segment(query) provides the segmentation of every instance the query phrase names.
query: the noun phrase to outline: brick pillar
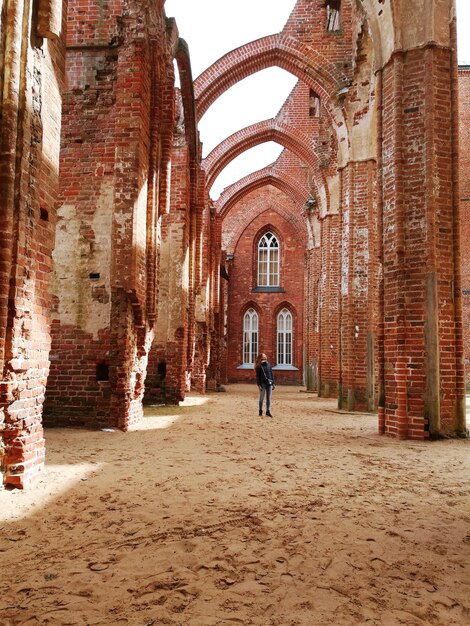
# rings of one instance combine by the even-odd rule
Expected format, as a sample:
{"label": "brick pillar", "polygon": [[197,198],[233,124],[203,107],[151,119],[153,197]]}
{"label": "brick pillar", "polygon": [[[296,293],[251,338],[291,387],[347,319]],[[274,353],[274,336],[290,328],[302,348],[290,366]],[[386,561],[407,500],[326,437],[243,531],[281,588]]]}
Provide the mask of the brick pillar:
{"label": "brick pillar", "polygon": [[194,361],[190,384],[201,393],[205,393],[207,381],[207,370],[209,363],[211,347],[213,315],[212,273],[213,253],[211,242],[212,233],[209,207],[203,210],[199,209],[196,215],[196,224],[197,230],[196,234],[197,254],[196,280],[195,287],[196,292],[195,299],[195,327],[194,350]]}
{"label": "brick pillar", "polygon": [[444,434],[463,433],[465,426],[460,299],[460,252],[459,248],[456,143],[456,127],[454,54],[450,48],[428,44],[415,49],[395,52],[381,72],[380,109],[383,210],[383,370],[384,403],[381,425],[382,431],[400,438],[423,438]]}
{"label": "brick pillar", "polygon": [[174,147],[172,155],[171,202],[170,212],[162,217],[159,275],[158,317],[151,354],[153,375],[147,382],[146,402],[160,400],[171,403],[177,403],[184,398],[187,387],[187,366],[189,350],[189,299],[191,270],[190,261],[190,233],[189,156],[183,136],[184,128],[179,128],[175,137]]}
{"label": "brick pillar", "polygon": [[[48,288],[56,218],[55,211],[58,183],[59,148],[64,64],[64,45],[56,33],[65,31],[65,12],[61,13],[62,3],[32,4],[19,0],[9,3],[3,14],[1,49],[3,76],[0,104],[2,119],[0,127],[0,462],[4,484],[21,488],[27,486],[44,465],[44,443],[42,423],[42,409],[49,366],[51,300]],[[41,12],[41,26],[48,22],[52,28],[36,31],[39,8]]]}
{"label": "brick pillar", "polygon": [[339,377],[338,363],[339,349],[339,244],[340,227],[339,215],[327,214],[321,221],[321,251],[322,255],[321,264],[321,273],[319,287],[318,323],[319,327],[319,365],[318,369],[319,385],[319,397],[336,397],[338,393]]}
{"label": "brick pillar", "polygon": [[375,389],[376,367],[375,348],[376,342],[377,262],[376,183],[376,162],[371,160],[350,163],[341,171],[342,199],[341,207],[342,269],[341,294],[341,355],[340,364],[342,385],[339,400],[339,406],[348,410],[376,410],[376,394]]}
{"label": "brick pillar", "polygon": [[320,249],[313,247],[306,251],[305,256],[305,282],[304,291],[305,295],[304,316],[304,353],[303,357],[304,373],[304,383],[308,391],[318,391],[318,329],[317,320],[318,298],[318,288],[319,274],[318,261],[320,257]]}
{"label": "brick pillar", "polygon": [[154,225],[148,222],[148,183],[153,174],[151,167],[151,113],[152,109],[151,78],[149,71],[149,53],[144,37],[135,36],[139,28],[134,16],[126,15],[122,20],[125,36],[125,44],[120,48],[117,64],[115,116],[115,173],[112,258],[111,349],[111,414],[110,419],[124,431],[142,415],[142,403],[149,345],[151,335],[147,320],[147,255],[148,229]]}
{"label": "brick pillar", "polygon": [[302,210],[306,221],[308,236],[307,250],[305,254],[304,287],[304,317],[303,340],[304,351],[303,356],[303,381],[308,391],[319,391],[319,385],[318,375],[319,369],[320,335],[320,290],[322,257],[321,238],[322,228],[318,213],[318,209],[316,205],[311,208],[307,203]]}
{"label": "brick pillar", "polygon": [[210,206],[209,211],[210,237],[208,242],[210,258],[209,276],[210,286],[209,312],[210,326],[210,348],[208,358],[208,365],[206,371],[206,388],[211,391],[215,391],[219,388],[221,380],[220,367],[221,369],[220,356],[221,339],[223,336],[223,318],[220,313],[221,297],[220,299],[221,285],[221,223],[220,218],[217,218],[214,207]]}
{"label": "brick pillar", "polygon": [[190,381],[191,387],[201,393],[206,393],[206,370],[208,355],[208,345],[209,341],[208,330],[208,295],[206,290],[207,282],[205,283],[204,278],[207,274],[206,261],[208,250],[204,256],[203,212],[197,209],[195,217],[195,236],[193,241],[195,264],[192,287],[193,297],[191,308],[193,315],[192,332],[190,336],[193,357],[192,362],[192,368]]}

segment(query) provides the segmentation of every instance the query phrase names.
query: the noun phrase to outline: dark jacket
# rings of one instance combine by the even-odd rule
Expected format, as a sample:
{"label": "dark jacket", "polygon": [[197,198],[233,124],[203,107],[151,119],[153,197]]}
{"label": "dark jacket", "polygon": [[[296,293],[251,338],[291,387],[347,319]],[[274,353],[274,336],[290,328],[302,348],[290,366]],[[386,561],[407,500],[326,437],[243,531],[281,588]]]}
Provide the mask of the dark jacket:
{"label": "dark jacket", "polygon": [[268,361],[263,361],[260,365],[256,367],[256,380],[258,386],[264,386],[266,387],[270,385],[268,381],[272,381],[272,385],[274,385],[274,378],[272,368]]}

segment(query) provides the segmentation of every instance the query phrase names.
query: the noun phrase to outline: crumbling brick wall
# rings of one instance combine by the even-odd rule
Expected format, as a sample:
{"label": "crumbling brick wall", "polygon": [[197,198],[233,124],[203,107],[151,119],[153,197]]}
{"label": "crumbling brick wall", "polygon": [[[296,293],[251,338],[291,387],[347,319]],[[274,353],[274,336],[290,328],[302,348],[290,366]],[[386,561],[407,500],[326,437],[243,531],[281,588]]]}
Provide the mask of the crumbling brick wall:
{"label": "crumbling brick wall", "polygon": [[171,62],[171,44],[164,12],[151,2],[144,4],[114,0],[99,11],[93,1],[87,5],[72,3],[68,24],[67,75],[61,157],[61,199],[58,215],[57,243],[54,254],[52,364],[48,387],[45,416],[48,423],[100,424],[109,423],[125,429],[141,415],[148,352],[155,322],[158,243],[156,232],[160,207],[159,178],[164,167],[165,120],[161,102],[166,89],[167,69]]}
{"label": "crumbling brick wall", "polygon": [[0,363],[2,377],[0,391],[0,465],[3,471],[4,483],[10,486],[24,487],[34,478],[44,462],[44,442],[41,418],[49,361],[50,331],[50,298],[48,285],[52,264],[51,258],[55,229],[62,99],[61,95],[64,73],[64,42],[61,35],[64,31],[66,12],[62,2],[47,2],[28,3],[19,1],[14,3],[1,3],[2,17],[0,24],[1,59],[0,184],[1,207],[0,236]]}

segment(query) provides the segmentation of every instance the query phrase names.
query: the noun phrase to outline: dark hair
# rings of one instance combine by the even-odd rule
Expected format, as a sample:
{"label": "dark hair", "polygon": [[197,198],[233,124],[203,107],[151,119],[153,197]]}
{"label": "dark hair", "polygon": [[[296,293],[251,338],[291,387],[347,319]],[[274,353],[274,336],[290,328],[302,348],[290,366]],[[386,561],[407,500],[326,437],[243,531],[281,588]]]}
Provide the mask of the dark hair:
{"label": "dark hair", "polygon": [[261,362],[262,362],[264,353],[259,353],[257,357],[255,363],[255,367],[256,367],[260,366]]}

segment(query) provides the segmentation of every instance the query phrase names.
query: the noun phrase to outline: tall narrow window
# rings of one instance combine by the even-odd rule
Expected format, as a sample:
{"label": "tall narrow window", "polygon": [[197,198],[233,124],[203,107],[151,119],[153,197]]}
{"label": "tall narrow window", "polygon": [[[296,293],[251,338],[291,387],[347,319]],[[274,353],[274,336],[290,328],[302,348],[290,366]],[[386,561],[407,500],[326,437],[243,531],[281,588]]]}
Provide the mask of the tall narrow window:
{"label": "tall narrow window", "polygon": [[244,315],[243,334],[243,364],[254,364],[258,350],[258,315],[254,309],[250,307]]}
{"label": "tall narrow window", "polygon": [[341,0],[326,0],[327,22],[326,29],[330,32],[339,31],[341,26],[340,19],[340,10]]}
{"label": "tall narrow window", "polygon": [[292,365],[292,349],[293,337],[292,326],[293,328],[292,319],[292,313],[284,307],[279,314],[277,320],[277,365]]}
{"label": "tall narrow window", "polygon": [[268,232],[260,239],[258,246],[258,286],[265,287],[279,287],[279,244],[277,239],[272,233]]}
{"label": "tall narrow window", "polygon": [[310,117],[314,117],[316,118],[320,117],[321,104],[321,100],[317,93],[312,89],[310,89],[309,102],[309,113]]}

